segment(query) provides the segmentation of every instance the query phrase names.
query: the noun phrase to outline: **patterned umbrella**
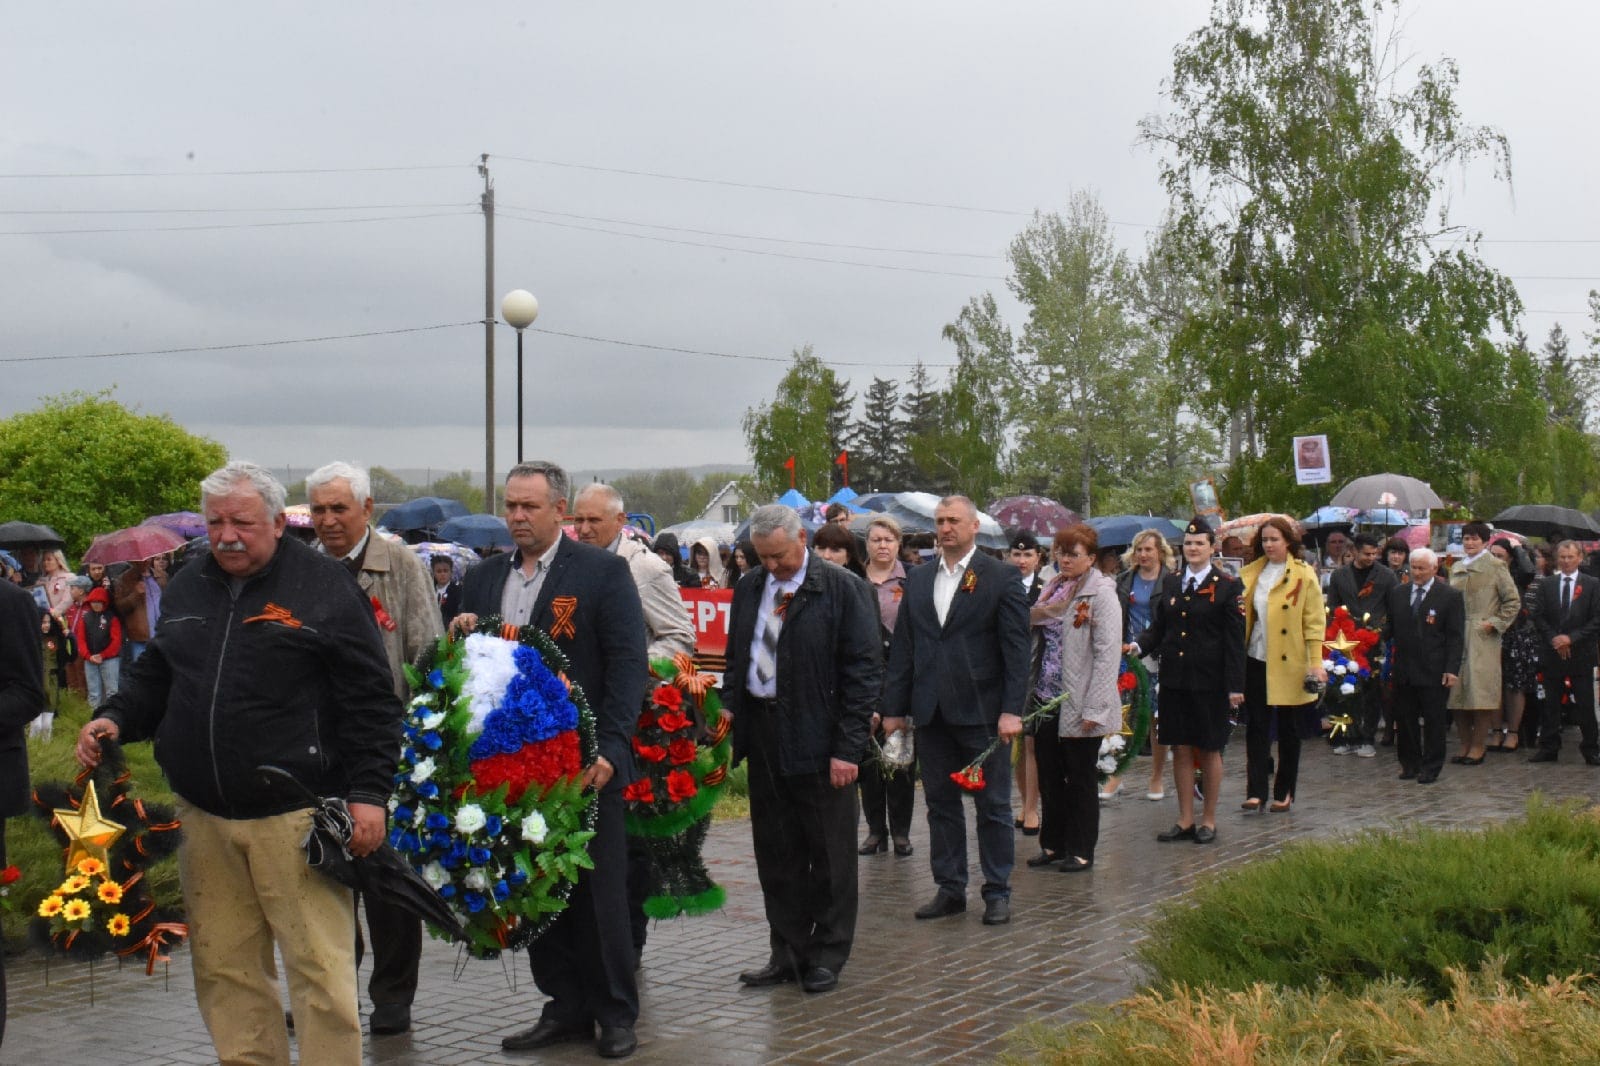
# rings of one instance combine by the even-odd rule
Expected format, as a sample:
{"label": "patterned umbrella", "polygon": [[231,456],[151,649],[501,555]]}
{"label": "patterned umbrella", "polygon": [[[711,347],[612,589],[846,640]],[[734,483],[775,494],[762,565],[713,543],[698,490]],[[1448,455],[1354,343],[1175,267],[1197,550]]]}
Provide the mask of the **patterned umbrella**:
{"label": "patterned umbrella", "polygon": [[186,539],[201,536],[207,532],[204,517],[196,512],[188,511],[182,511],[150,516],[141,524],[159,526],[169,530]]}
{"label": "patterned umbrella", "polygon": [[185,538],[162,526],[139,525],[96,537],[83,556],[82,563],[107,565],[123,562],[143,561],[167,553],[184,546]]}
{"label": "patterned umbrella", "polygon": [[1286,519],[1296,531],[1303,534],[1301,523],[1287,514],[1259,513],[1229,520],[1221,524],[1216,531],[1216,537],[1219,542],[1227,536],[1236,536],[1247,542],[1252,539],[1268,518],[1276,517]]}
{"label": "patterned umbrella", "polygon": [[1082,522],[1079,515],[1055,500],[1035,495],[1024,495],[1001,498],[991,502],[985,510],[1005,529],[1027,529],[1043,540],[1047,540],[1060,530]]}

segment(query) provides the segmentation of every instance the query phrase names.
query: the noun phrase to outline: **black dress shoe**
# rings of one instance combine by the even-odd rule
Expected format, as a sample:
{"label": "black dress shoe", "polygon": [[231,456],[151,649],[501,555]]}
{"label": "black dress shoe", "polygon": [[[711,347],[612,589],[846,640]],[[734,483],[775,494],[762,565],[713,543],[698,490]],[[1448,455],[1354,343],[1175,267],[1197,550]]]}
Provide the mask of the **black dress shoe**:
{"label": "black dress shoe", "polygon": [[858,855],[870,855],[888,851],[887,841],[882,837],[874,834],[868,836],[858,848]]}
{"label": "black dress shoe", "polygon": [[992,926],[1010,923],[1010,911],[1008,898],[995,897],[986,901],[985,910],[982,920],[983,924]]}
{"label": "black dress shoe", "polygon": [[1417,772],[1413,769],[1403,768],[1398,775],[1398,780],[1411,780],[1416,778]]}
{"label": "black dress shoe", "polygon": [[1558,756],[1556,751],[1540,750],[1529,758],[1528,762],[1532,763],[1557,762]]}
{"label": "black dress shoe", "polygon": [[1038,836],[1041,830],[1041,826],[1023,826],[1021,829],[1022,834],[1026,837]]}
{"label": "black dress shoe", "polygon": [[1060,872],[1081,872],[1090,869],[1093,865],[1092,860],[1086,860],[1076,856],[1068,856],[1060,862],[1057,868]]}
{"label": "black dress shoe", "polygon": [[808,968],[803,975],[800,982],[804,991],[808,993],[820,993],[830,991],[837,987],[838,977],[834,970],[826,967],[818,966]]}
{"label": "black dress shoe", "polygon": [[1197,824],[1195,828],[1195,834],[1194,839],[1197,844],[1207,844],[1214,843],[1216,839],[1216,829],[1212,827]]}
{"label": "black dress shoe", "polygon": [[964,898],[957,898],[940,892],[931,901],[915,911],[915,918],[920,919],[932,919],[964,913],[966,909],[966,902]]}
{"label": "black dress shoe", "polygon": [[1061,858],[1060,854],[1042,850],[1037,855],[1026,860],[1026,865],[1031,868],[1047,867],[1058,863]]}
{"label": "black dress shoe", "polygon": [[502,1039],[501,1045],[504,1050],[532,1050],[567,1042],[592,1040],[594,1036],[593,1023],[578,1024],[564,1023],[542,1018],[536,1025]]}
{"label": "black dress shoe", "polygon": [[1449,760],[1451,764],[1459,765],[1467,763],[1469,759],[1464,755],[1458,755],[1453,757]]}
{"label": "black dress shoe", "polygon": [[898,857],[907,857],[913,854],[914,849],[908,838],[902,837],[893,838],[894,854]]}
{"label": "black dress shoe", "polygon": [[637,1048],[637,1041],[632,1027],[610,1027],[602,1026],[595,1046],[600,1057],[611,1059],[626,1058]]}
{"label": "black dress shoe", "polygon": [[1162,842],[1171,842],[1179,840],[1193,840],[1196,836],[1196,830],[1193,825],[1186,827],[1175,824],[1170,829],[1157,835],[1157,841]]}
{"label": "black dress shoe", "polygon": [[1416,779],[1417,783],[1423,785],[1431,784],[1436,782],[1438,778],[1438,773],[1419,773]]}
{"label": "black dress shoe", "polygon": [[774,962],[770,962],[760,969],[741,972],[738,977],[739,981],[746,986],[755,988],[772,986],[796,981],[796,975],[792,968]]}
{"label": "black dress shoe", "polygon": [[401,1003],[375,1004],[369,1022],[369,1031],[375,1035],[389,1035],[407,1032],[411,1027],[410,1005]]}
{"label": "black dress shoe", "polygon": [[1585,764],[1591,766],[1600,766],[1600,755],[1591,754],[1585,753],[1583,756]]}

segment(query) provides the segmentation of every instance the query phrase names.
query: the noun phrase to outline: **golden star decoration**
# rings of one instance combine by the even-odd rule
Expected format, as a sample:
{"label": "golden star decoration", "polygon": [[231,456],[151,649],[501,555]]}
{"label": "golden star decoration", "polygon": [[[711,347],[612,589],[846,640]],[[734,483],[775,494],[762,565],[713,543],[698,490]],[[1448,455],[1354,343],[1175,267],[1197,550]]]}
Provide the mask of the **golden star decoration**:
{"label": "golden star decoration", "polygon": [[1324,651],[1337,651],[1349,657],[1352,650],[1359,648],[1360,642],[1340,633],[1336,640],[1324,640],[1323,645]]}
{"label": "golden star decoration", "polygon": [[76,809],[54,809],[54,818],[69,838],[65,870],[70,874],[82,859],[93,856],[110,868],[109,850],[126,830],[121,824],[103,818],[94,784],[91,780],[86,786],[80,806]]}

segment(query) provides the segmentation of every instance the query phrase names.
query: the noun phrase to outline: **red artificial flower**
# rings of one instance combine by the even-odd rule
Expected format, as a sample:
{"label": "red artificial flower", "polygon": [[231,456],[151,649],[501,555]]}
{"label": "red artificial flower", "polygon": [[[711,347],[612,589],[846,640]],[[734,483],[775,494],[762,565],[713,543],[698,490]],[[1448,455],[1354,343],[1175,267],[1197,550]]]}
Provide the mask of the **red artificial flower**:
{"label": "red artificial flower", "polygon": [[0,870],[0,886],[4,886],[9,885],[17,881],[21,875],[20,870],[16,865],[11,865]]}
{"label": "red artificial flower", "polygon": [[662,730],[670,734],[690,727],[691,723],[690,719],[679,711],[669,711],[658,716],[657,723]]}
{"label": "red artificial flower", "polygon": [[642,731],[647,730],[656,725],[656,717],[650,709],[646,708],[641,714],[638,720],[637,727],[638,731]]}
{"label": "red artificial flower", "polygon": [[654,802],[654,798],[652,783],[648,777],[638,779],[624,788],[622,797],[627,801],[646,804]]}
{"label": "red artificial flower", "polygon": [[577,731],[567,731],[545,740],[525,745],[516,753],[498,753],[469,763],[477,794],[487,795],[503,784],[509,784],[507,801],[513,803],[520,799],[526,789],[535,783],[545,790],[561,779],[578,775],[582,770]]}
{"label": "red artificial flower", "polygon": [[1137,687],[1138,683],[1135,674],[1130,670],[1122,672],[1118,677],[1117,686],[1119,693],[1126,694],[1133,692]]}
{"label": "red artificial flower", "polygon": [[973,792],[982,792],[986,786],[982,766],[969,766],[951,773],[950,777],[957,786],[966,791]]}
{"label": "red artificial flower", "polygon": [[633,740],[632,745],[637,755],[646,762],[658,763],[664,760],[667,755],[666,749],[659,745],[646,744],[636,736]]}
{"label": "red artificial flower", "polygon": [[678,738],[671,741],[668,747],[668,757],[672,764],[680,766],[692,762],[696,758],[698,749],[694,741],[688,738]]}
{"label": "red artificial flower", "polygon": [[683,770],[672,770],[667,774],[666,783],[669,799],[675,803],[680,803],[694,796],[698,791],[698,787],[692,774]]}
{"label": "red artificial flower", "polygon": [[661,685],[656,688],[652,695],[652,702],[657,706],[669,711],[678,711],[682,704],[682,694],[679,689],[670,685]]}

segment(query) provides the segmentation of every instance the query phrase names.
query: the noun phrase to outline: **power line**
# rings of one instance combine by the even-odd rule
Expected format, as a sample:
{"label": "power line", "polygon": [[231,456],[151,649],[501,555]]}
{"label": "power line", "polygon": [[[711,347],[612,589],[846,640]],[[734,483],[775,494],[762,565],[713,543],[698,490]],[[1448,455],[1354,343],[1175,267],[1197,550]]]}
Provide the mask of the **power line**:
{"label": "power line", "polygon": [[554,217],[724,238],[870,252],[999,260],[1002,256],[990,253],[983,253],[901,248],[784,238],[647,223],[630,220],[572,214],[511,204],[499,203],[497,207]]}
{"label": "power line", "polygon": [[412,220],[461,216],[477,213],[471,210],[453,211],[410,215],[378,216],[362,218],[293,220],[275,222],[203,224],[176,226],[134,227],[110,227],[0,231],[0,237],[87,234],[186,232],[328,225]]}
{"label": "power line", "polygon": [[391,210],[409,210],[443,208],[476,208],[477,204],[469,202],[382,204],[361,204],[332,206],[219,208],[211,207],[150,208],[84,209],[0,209],[0,215],[98,215],[143,214],[307,213],[332,211]]}
{"label": "power line", "polygon": [[802,261],[855,266],[873,269],[1000,282],[1003,277],[900,265],[883,264],[780,252],[776,251],[685,240],[646,234],[642,234],[572,223],[532,218],[500,210],[496,216],[532,224],[607,234],[628,238],[708,249]]}
{"label": "power line", "polygon": [[214,345],[50,356],[20,356],[0,357],[0,363],[19,363],[69,361],[155,355],[226,351],[316,343],[442,330],[467,326],[482,326],[482,319],[469,321],[385,330],[367,331],[347,334]]}
{"label": "power line", "polygon": [[349,167],[219,170],[98,172],[56,172],[0,173],[0,179],[76,179],[121,178],[308,175],[323,174],[410,172],[452,170],[477,166],[475,159],[472,163],[425,165]]}
{"label": "power line", "polygon": [[[542,327],[530,327],[530,332],[589,342],[663,352],[706,356],[730,360],[787,363],[791,361],[791,357],[769,356],[731,353],[630,341],[560,331]],[[871,361],[850,361],[825,359],[819,360],[829,366],[893,368],[912,368],[919,365],[932,369],[948,368],[957,365],[952,363],[906,363]]]}

